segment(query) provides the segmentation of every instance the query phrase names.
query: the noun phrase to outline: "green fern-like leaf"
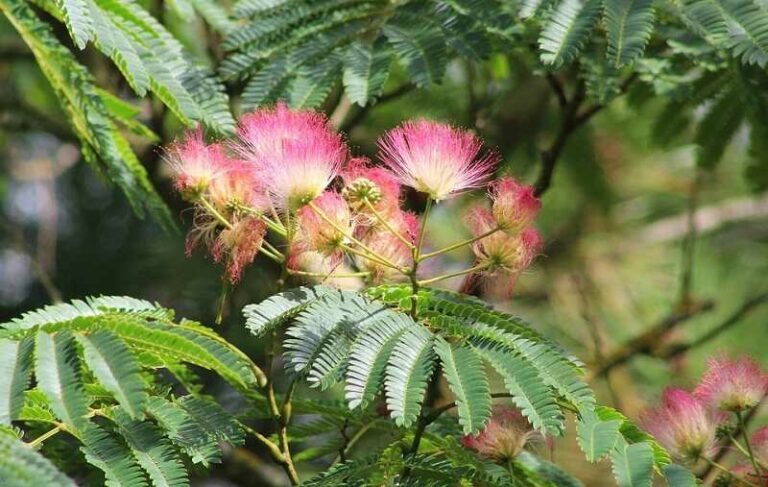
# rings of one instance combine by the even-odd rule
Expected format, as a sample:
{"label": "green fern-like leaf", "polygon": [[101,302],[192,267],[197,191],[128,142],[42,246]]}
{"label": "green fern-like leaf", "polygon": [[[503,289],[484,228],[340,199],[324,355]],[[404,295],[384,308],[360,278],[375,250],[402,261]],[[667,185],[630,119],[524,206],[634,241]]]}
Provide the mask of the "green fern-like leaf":
{"label": "green fern-like leaf", "polygon": [[362,106],[381,95],[389,75],[392,55],[384,39],[380,37],[371,43],[359,41],[349,45],[344,56],[343,82],[347,95],[352,102]]}
{"label": "green fern-like leaf", "polygon": [[36,335],[35,354],[35,376],[39,387],[49,400],[51,408],[64,423],[76,431],[87,425],[86,417],[87,411],[86,397],[80,378],[79,363],[76,350],[74,337],[68,331],[61,331],[55,334],[41,332]]}
{"label": "green fern-like leaf", "polygon": [[607,32],[608,44],[607,56],[616,67],[627,65],[639,57],[643,52],[652,33],[654,16],[652,0],[605,0],[604,5],[604,19]]}
{"label": "green fern-like leaf", "polygon": [[666,480],[668,487],[695,487],[699,485],[697,479],[691,471],[679,465],[670,464],[662,467],[662,471]]}
{"label": "green fern-like leaf", "polygon": [[333,52],[327,57],[314,64],[300,67],[288,91],[288,101],[291,106],[298,109],[316,107],[324,102],[338,78],[343,59],[339,53]]}
{"label": "green fern-like leaf", "polygon": [[710,107],[698,125],[694,141],[698,146],[696,162],[699,167],[706,169],[713,169],[721,159],[728,145],[743,121],[745,114],[742,102],[742,96],[738,89],[734,88],[723,93]]}
{"label": "green fern-like leaf", "polygon": [[601,2],[597,0],[562,0],[552,14],[539,39],[539,46],[542,52],[540,57],[543,63],[557,67],[570,62],[576,57],[591,33],[600,10]]}
{"label": "green fern-like leaf", "polygon": [[0,339],[0,425],[10,425],[12,420],[16,419],[24,404],[24,392],[29,384],[32,365],[32,352],[34,341],[30,336],[18,341]]}
{"label": "green fern-like leaf", "polygon": [[730,37],[728,43],[735,57],[740,57],[745,64],[755,64],[764,69],[768,63],[768,7],[762,4],[748,0],[728,0],[721,2],[728,19]]}
{"label": "green fern-like leaf", "polygon": [[374,398],[382,386],[385,370],[395,345],[406,331],[417,326],[410,317],[401,313],[393,313],[379,321],[375,326],[370,326],[362,332],[351,346],[347,369],[346,392],[346,398],[349,402],[349,407],[353,409],[359,406],[364,409]]}
{"label": "green fern-like leaf", "polygon": [[193,463],[201,463],[206,466],[212,463],[219,463],[221,459],[221,454],[217,440],[188,412],[176,403],[156,396],[149,398],[147,412],[154,418],[163,430],[164,434],[172,441],[174,445],[190,457]]}
{"label": "green fern-like leaf", "polygon": [[408,15],[401,15],[394,18],[384,26],[383,31],[389,41],[396,56],[404,66],[410,78],[417,86],[422,87],[440,83],[446,67],[446,61],[447,55],[445,47],[446,42],[442,31],[439,26],[434,24],[426,18]]}
{"label": "green fern-like leaf", "polygon": [[85,361],[99,382],[114,395],[117,400],[131,418],[136,419],[142,419],[147,399],[147,395],[145,391],[146,384],[140,373],[139,365],[128,348],[121,342],[117,336],[107,330],[99,330],[87,335],[79,335],[77,338],[83,348]]}
{"label": "green fern-like leaf", "polygon": [[603,421],[594,413],[589,412],[581,415],[580,421],[578,423],[578,442],[581,449],[585,454],[587,460],[591,462],[596,462],[613,449],[617,442],[620,435],[619,431],[622,421],[618,419]]}
{"label": "green fern-like leaf", "polygon": [[435,342],[435,351],[440,359],[443,372],[456,399],[459,422],[462,426],[465,434],[476,434],[484,427],[491,413],[491,403],[490,390],[483,363],[480,358],[472,349],[462,346],[449,343],[442,338],[438,337]]}
{"label": "green fern-like leaf", "polygon": [[257,304],[248,305],[242,310],[246,320],[245,326],[256,336],[261,336],[294,318],[302,311],[322,296],[332,291],[331,289],[323,286],[317,286],[312,288],[300,287],[276,294]]}
{"label": "green fern-like leaf", "polygon": [[614,476],[619,487],[650,487],[652,482],[653,468],[653,451],[649,443],[643,442],[631,444],[627,443],[622,437],[619,437],[616,445],[611,452],[610,456],[612,461]]}
{"label": "green fern-like leaf", "polygon": [[147,483],[144,473],[128,448],[121,443],[117,438],[100,427],[95,425],[89,425],[80,438],[82,442],[81,449],[88,463],[103,471],[105,476],[105,486],[110,487],[145,487]]}
{"label": "green fern-like leaf", "polygon": [[84,49],[88,41],[94,39],[94,19],[91,18],[88,0],[56,0],[56,2],[65,14],[67,28],[76,44],[80,49]]}
{"label": "green fern-like leaf", "polygon": [[434,370],[435,362],[435,356],[433,348],[433,335],[423,327],[411,328],[402,335],[394,347],[385,374],[386,403],[392,417],[399,426],[408,427],[415,422],[422,408],[422,402],[426,393],[427,384]]}
{"label": "green fern-like leaf", "polygon": [[4,487],[36,487],[43,486],[76,487],[76,483],[62,473],[48,460],[38,453],[26,446],[22,441],[7,434],[0,434],[0,477],[3,481]]}

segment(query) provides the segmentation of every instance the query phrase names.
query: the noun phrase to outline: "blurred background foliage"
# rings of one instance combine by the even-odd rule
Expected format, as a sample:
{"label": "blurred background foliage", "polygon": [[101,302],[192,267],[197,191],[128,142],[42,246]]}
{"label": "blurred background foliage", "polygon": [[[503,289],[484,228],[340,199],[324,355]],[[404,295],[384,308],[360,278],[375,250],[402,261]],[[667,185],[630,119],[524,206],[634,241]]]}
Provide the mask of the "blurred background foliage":
{"label": "blurred background foliage", "polygon": [[[544,194],[540,225],[547,243],[545,254],[519,283],[513,298],[497,304],[523,316],[598,370],[615,357],[627,359],[592,380],[603,404],[616,406],[632,418],[667,385],[689,386],[702,371],[706,358],[718,353],[749,354],[768,366],[768,195],[753,190],[767,175],[754,171],[744,178],[749,153],[748,132],[743,126],[728,145],[721,163],[711,170],[697,169],[694,129],[668,130],[660,122],[671,122],[665,99],[650,92],[647,85],[635,85],[573,133],[560,159],[550,188]],[[29,52],[6,21],[0,19],[0,322],[55,300],[92,295],[128,295],[156,301],[186,317],[213,324],[221,288],[220,270],[201,252],[185,258],[183,230],[165,231],[156,223],[136,217],[119,188],[109,184],[82,161],[77,142],[51,88]],[[530,61],[518,52],[492,55],[484,62],[451,61],[442,85],[414,90],[401,68],[392,72],[380,103],[363,108],[352,107],[341,124],[357,152],[375,158],[377,137],[406,118],[427,117],[475,128],[504,157],[499,171],[533,184],[540,171],[540,149],[551,141],[559,122],[559,105],[543,72],[530,70]],[[129,138],[180,229],[189,225],[190,214],[171,189],[160,146],[178,136],[183,126],[154,98],[140,100],[141,119],[159,136],[157,141]],[[230,292],[221,333],[258,360],[260,345],[245,332],[239,309],[274,292],[275,267],[264,259],[248,269],[241,284]],[[172,3],[148,5],[201,62],[216,60],[216,35],[199,18],[188,19]],[[445,204],[430,223],[435,248],[454,240],[466,230],[457,215],[472,195]],[[605,474],[585,464],[571,441],[556,445],[555,457],[589,485],[602,485]],[[76,54],[101,83],[127,96],[128,86],[91,47]],[[215,471],[213,476],[233,482],[258,458],[246,456]],[[454,253],[439,265],[458,267],[470,257]],[[333,94],[322,108],[337,115],[338,94]],[[415,207],[420,204],[416,195],[409,195]]]}

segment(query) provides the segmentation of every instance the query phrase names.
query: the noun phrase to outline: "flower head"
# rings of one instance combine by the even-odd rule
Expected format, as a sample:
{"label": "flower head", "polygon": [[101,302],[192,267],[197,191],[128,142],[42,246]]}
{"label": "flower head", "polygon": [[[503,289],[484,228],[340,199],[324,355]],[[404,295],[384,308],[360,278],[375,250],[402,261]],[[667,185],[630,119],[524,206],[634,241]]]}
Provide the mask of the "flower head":
{"label": "flower head", "polygon": [[[305,242],[309,249],[328,255],[339,252],[341,246],[346,238],[344,234],[351,235],[354,229],[351,213],[346,202],[338,193],[331,191],[326,191],[314,200],[314,205],[321,213],[311,206],[304,206],[297,212],[297,222],[299,239]],[[332,221],[333,225],[327,222],[326,218]]]}
{"label": "flower head", "polygon": [[319,284],[327,285],[341,289],[359,290],[363,284],[361,279],[357,277],[341,277],[352,272],[339,255],[327,256],[316,251],[307,249],[303,244],[299,243],[292,246],[286,263],[289,269],[296,271],[300,271],[309,274],[316,274],[317,276],[304,275],[305,280]]}
{"label": "flower head", "polygon": [[503,229],[510,232],[519,232],[531,225],[536,217],[541,207],[541,201],[535,196],[533,187],[524,185],[509,176],[492,182],[490,192],[493,202],[492,211],[497,224]]}
{"label": "flower head", "polygon": [[673,454],[683,459],[696,460],[703,455],[709,455],[716,448],[716,434],[718,425],[725,419],[723,415],[713,410],[687,391],[677,388],[669,388],[662,394],[662,405],[646,410],[641,417],[641,423],[659,442]]}
{"label": "flower head", "polygon": [[482,142],[470,132],[459,130],[448,125],[422,120],[414,122],[407,122],[384,135],[379,141],[381,158],[399,179],[401,183],[428,194],[432,199],[439,201],[463,191],[482,186],[496,165],[498,158],[494,153],[482,153]]}
{"label": "flower head", "polygon": [[166,152],[165,158],[174,172],[176,188],[184,195],[188,197],[194,197],[202,192],[219,176],[227,170],[226,155],[219,144],[206,144],[203,138],[203,129],[199,128],[187,134],[185,138],[171,145]]}
{"label": "flower head", "polygon": [[[517,235],[511,235],[503,231],[497,231],[488,235],[472,244],[473,251],[477,258],[479,265],[483,265],[489,273],[501,272],[508,274],[517,275],[530,265],[534,259],[541,251],[543,247],[543,241],[538,231],[532,228],[528,228]],[[495,219],[490,211],[482,207],[475,207],[468,215],[471,228],[474,235],[479,236],[495,229]]]}
{"label": "flower head", "polygon": [[734,360],[725,357],[708,359],[708,367],[694,393],[700,400],[716,408],[727,411],[741,411],[749,409],[757,405],[768,392],[768,375],[761,370],[757,363],[748,357],[744,357]]}
{"label": "flower head", "polygon": [[239,281],[245,267],[255,259],[261,247],[266,231],[266,226],[261,220],[254,218],[248,218],[234,222],[231,226],[222,230],[211,247],[211,252],[216,262],[225,262],[228,275],[230,280],[233,284]]}
{"label": "flower head", "polygon": [[345,185],[343,194],[352,207],[365,212],[366,207],[362,199],[367,199],[374,207],[378,211],[386,212],[399,209],[401,186],[396,176],[390,171],[381,167],[370,166],[369,161],[364,158],[356,158],[349,161],[340,173]]}
{"label": "flower head", "polygon": [[279,209],[293,211],[320,195],[338,173],[348,154],[348,150],[342,138],[330,125],[324,115],[309,111],[293,111],[281,102],[274,109],[262,109],[242,117],[238,131],[238,141],[232,145],[234,150],[245,160],[255,165],[264,181],[266,187]]}
{"label": "flower head", "polygon": [[221,173],[211,181],[205,195],[218,211],[224,212],[235,211],[242,208],[263,212],[267,211],[269,207],[269,200],[252,165],[238,161],[228,161],[226,170]]}
{"label": "flower head", "polygon": [[[396,236],[383,226],[377,226],[366,229],[361,241],[374,253],[401,268],[410,267],[413,263],[413,255],[410,248]],[[358,256],[356,261],[360,269],[371,273],[371,282],[380,283],[386,281],[402,280],[404,276],[399,271],[376,260]],[[405,238],[413,243],[418,232],[418,221],[412,213],[400,211],[392,221],[391,227]]]}
{"label": "flower head", "polygon": [[466,435],[462,439],[463,445],[476,451],[482,456],[496,460],[508,460],[517,456],[523,449],[529,441],[540,436],[533,428],[527,419],[516,409],[497,405],[493,410],[493,414],[484,430],[475,436]]}

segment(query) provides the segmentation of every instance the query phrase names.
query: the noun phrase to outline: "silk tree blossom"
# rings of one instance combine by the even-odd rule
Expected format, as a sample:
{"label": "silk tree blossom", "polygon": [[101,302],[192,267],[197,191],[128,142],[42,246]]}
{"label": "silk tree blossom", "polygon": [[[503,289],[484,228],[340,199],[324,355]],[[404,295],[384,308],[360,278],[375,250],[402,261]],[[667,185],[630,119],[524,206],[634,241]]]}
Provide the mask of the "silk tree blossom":
{"label": "silk tree blossom", "polygon": [[262,245],[266,230],[266,225],[261,220],[254,218],[247,218],[233,222],[231,227],[224,228],[218,235],[211,248],[211,252],[215,262],[224,262],[230,282],[236,284],[241,278],[244,268],[254,261]]}
{"label": "silk tree blossom", "polygon": [[466,447],[474,450],[482,456],[498,461],[506,461],[516,457],[530,441],[542,438],[540,433],[535,430],[527,419],[516,409],[503,406],[496,406],[493,410],[493,414],[484,430],[475,436],[467,435],[462,438],[462,444]]}
{"label": "silk tree blossom", "polygon": [[403,184],[428,194],[433,200],[440,201],[461,192],[482,186],[491,174],[498,161],[498,156],[493,153],[483,153],[482,142],[471,132],[459,130],[448,125],[422,120],[413,122],[407,122],[384,135],[379,141],[379,145],[382,161],[390,168]]}
{"label": "silk tree blossom", "polygon": [[517,233],[531,225],[535,219],[541,207],[541,203],[534,193],[534,188],[523,184],[511,177],[504,177],[490,184],[490,193],[493,203],[492,212],[499,227],[511,233]]}
{"label": "silk tree blossom", "polygon": [[[366,228],[361,236],[361,240],[370,250],[390,263],[401,268],[406,268],[413,265],[413,255],[411,249],[399,238],[382,225]],[[380,283],[390,281],[401,281],[405,279],[404,275],[397,270],[375,259],[362,257],[358,255],[355,260],[359,268],[370,273],[370,280],[374,283]],[[392,221],[391,227],[407,240],[414,242],[418,233],[418,222],[410,212],[400,212]]]}
{"label": "silk tree blossom", "polygon": [[348,156],[348,149],[342,137],[331,126],[324,115],[311,111],[294,111],[282,103],[271,109],[262,109],[243,116],[240,121],[237,141],[232,144],[234,151],[242,158],[255,166],[276,206],[283,211],[294,211],[320,195],[337,175]]}
{"label": "silk tree blossom", "polygon": [[227,159],[221,144],[206,144],[203,138],[203,129],[199,128],[187,134],[183,140],[175,142],[166,151],[165,158],[174,173],[175,186],[186,198],[193,200],[206,190],[210,184],[228,170]]}
{"label": "silk tree blossom", "polygon": [[[479,265],[483,266],[489,274],[500,272],[506,274],[515,276],[528,267],[543,248],[543,241],[537,231],[531,227],[516,235],[511,235],[503,231],[496,231],[473,243],[472,248]],[[494,216],[488,209],[481,207],[476,207],[469,212],[468,219],[473,234],[478,237],[487,233],[495,228],[496,224]]]}
{"label": "silk tree blossom", "polygon": [[260,213],[267,212],[270,206],[270,202],[265,189],[261,184],[257,174],[252,165],[239,161],[228,161],[228,168],[212,180],[206,192],[206,196],[217,210],[223,213],[232,213],[246,209]]}
{"label": "silk tree blossom", "polygon": [[[325,255],[329,255],[341,252],[341,246],[348,240],[345,235],[351,235],[354,231],[354,224],[352,220],[352,216],[347,203],[339,194],[333,191],[326,191],[314,200],[314,205],[321,213],[309,206],[302,207],[297,214],[297,223],[299,239],[305,242],[309,249],[317,251]],[[334,223],[331,225],[326,218]]]}
{"label": "silk tree blossom", "polygon": [[700,457],[712,455],[717,448],[716,435],[718,425],[726,419],[725,415],[714,410],[685,390],[677,388],[668,388],[663,392],[661,405],[646,410],[641,417],[641,422],[645,429],[649,432],[666,448],[675,456],[684,460],[697,461]]}
{"label": "silk tree blossom", "polygon": [[756,362],[748,357],[731,360],[726,357],[709,359],[707,368],[694,392],[697,398],[713,407],[726,411],[734,412],[747,410],[756,406],[768,393],[768,374],[762,371]]}
{"label": "silk tree blossom", "polygon": [[316,251],[307,249],[305,245],[300,243],[293,246],[288,256],[287,263],[288,268],[293,271],[298,271],[306,274],[297,276],[301,280],[313,283],[328,285],[339,289],[358,290],[363,287],[363,280],[358,277],[348,277],[353,271],[340,256],[328,256]]}
{"label": "silk tree blossom", "polygon": [[371,166],[369,160],[365,158],[354,158],[347,163],[341,173],[342,178],[345,185],[343,193],[345,198],[356,211],[367,212],[367,206],[363,203],[363,199],[367,199],[378,212],[388,213],[399,210],[401,199],[401,185],[396,176],[386,168]]}

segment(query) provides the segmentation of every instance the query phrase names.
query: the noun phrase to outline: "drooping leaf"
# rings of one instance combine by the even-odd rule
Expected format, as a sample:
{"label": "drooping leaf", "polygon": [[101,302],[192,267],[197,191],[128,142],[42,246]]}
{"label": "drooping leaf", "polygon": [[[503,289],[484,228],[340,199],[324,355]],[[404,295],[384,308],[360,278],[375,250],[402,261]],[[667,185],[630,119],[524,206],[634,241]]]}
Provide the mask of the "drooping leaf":
{"label": "drooping leaf", "polygon": [[21,340],[15,341],[0,339],[0,425],[10,425],[12,420],[16,419],[24,404],[24,392],[29,384],[32,365],[32,352],[34,340],[30,337],[26,337]]}
{"label": "drooping leaf", "polygon": [[539,41],[539,46],[542,52],[540,57],[543,63],[551,65],[556,68],[573,60],[586,42],[593,28],[600,10],[601,2],[597,0],[564,0],[559,3],[541,34]]}
{"label": "drooping leaf", "polygon": [[388,78],[392,55],[384,39],[380,36],[372,44],[360,41],[351,44],[347,47],[344,58],[343,82],[347,95],[352,102],[362,106],[381,95]]}
{"label": "drooping leaf", "polygon": [[610,454],[613,467],[614,476],[619,487],[650,487],[652,482],[653,468],[654,462],[653,455],[653,451],[650,444],[646,442],[642,442],[631,444],[627,443],[622,437],[619,437],[615,446]]}
{"label": "drooping leaf", "polygon": [[653,28],[654,13],[653,8],[653,2],[649,0],[604,0],[604,16],[608,41],[608,49],[607,54],[614,66],[619,67],[629,64],[642,54],[650,38]]}
{"label": "drooping leaf", "polygon": [[20,440],[8,434],[0,434],[0,478],[3,482],[3,487],[37,487],[41,486],[76,487],[75,482],[62,473],[48,460],[40,454],[29,448]]}
{"label": "drooping leaf", "polygon": [[392,417],[399,426],[408,427],[415,422],[422,408],[422,402],[425,396],[428,381],[434,370],[435,365],[432,334],[422,327],[411,328],[402,335],[393,349],[385,374],[386,403]]}

